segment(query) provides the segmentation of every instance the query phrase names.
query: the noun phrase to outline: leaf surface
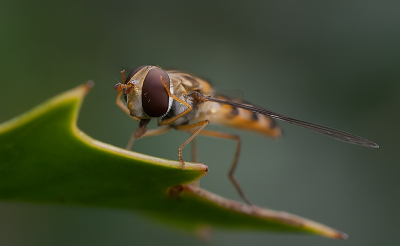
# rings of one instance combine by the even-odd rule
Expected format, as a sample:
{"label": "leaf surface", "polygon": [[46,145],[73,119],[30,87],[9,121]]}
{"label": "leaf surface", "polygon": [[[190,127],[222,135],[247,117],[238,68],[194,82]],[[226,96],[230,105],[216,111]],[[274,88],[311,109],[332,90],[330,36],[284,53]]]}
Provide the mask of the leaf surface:
{"label": "leaf surface", "polygon": [[208,227],[243,230],[311,233],[334,238],[346,238],[345,234],[315,222],[282,212],[278,212],[244,204],[226,199],[199,188],[188,185],[208,173],[207,165],[191,163],[186,163],[186,170],[182,170],[179,162],[162,159],[129,151],[92,139],[77,128],[76,123],[80,106],[91,85],[87,83],[55,97],[24,114],[0,125],[0,200],[36,203],[109,208],[143,212],[152,217],[188,230],[196,230]]}

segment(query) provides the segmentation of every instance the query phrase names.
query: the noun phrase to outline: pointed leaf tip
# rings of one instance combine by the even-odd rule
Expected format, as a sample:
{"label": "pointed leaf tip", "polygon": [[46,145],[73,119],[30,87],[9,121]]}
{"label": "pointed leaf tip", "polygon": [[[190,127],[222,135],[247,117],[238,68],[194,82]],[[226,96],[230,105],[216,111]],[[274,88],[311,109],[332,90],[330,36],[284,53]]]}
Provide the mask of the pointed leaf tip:
{"label": "pointed leaf tip", "polygon": [[337,233],[341,235],[337,238],[340,239],[347,240],[348,239],[348,235],[347,234],[342,232],[339,232]]}
{"label": "pointed leaf tip", "polygon": [[84,84],[86,91],[87,94],[95,85],[94,81],[90,80],[88,81]]}

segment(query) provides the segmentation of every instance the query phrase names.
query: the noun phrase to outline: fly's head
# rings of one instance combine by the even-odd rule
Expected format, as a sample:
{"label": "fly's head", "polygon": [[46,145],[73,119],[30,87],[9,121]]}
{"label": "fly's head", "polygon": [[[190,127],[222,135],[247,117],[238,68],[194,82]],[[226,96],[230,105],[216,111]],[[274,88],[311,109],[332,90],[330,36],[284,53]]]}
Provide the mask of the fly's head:
{"label": "fly's head", "polygon": [[125,78],[125,71],[122,71],[122,80],[124,83],[119,83],[115,85],[115,90],[119,91],[123,90],[123,93],[127,108],[129,109],[131,115],[140,119],[149,119],[154,117],[157,118],[165,116],[169,111],[172,105],[172,99],[167,92],[166,85],[172,94],[173,93],[173,89],[171,85],[169,76],[165,71],[155,66],[141,66],[134,70]]}

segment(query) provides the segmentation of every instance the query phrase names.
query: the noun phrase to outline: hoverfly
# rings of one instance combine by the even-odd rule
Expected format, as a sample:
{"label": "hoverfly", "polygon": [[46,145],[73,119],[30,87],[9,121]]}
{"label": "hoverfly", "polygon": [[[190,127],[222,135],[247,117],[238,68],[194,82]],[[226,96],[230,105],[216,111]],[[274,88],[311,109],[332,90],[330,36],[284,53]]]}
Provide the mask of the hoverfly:
{"label": "hoverfly", "polygon": [[[126,149],[130,149],[134,139],[143,137],[160,135],[172,128],[187,131],[192,133],[191,137],[178,148],[178,157],[182,165],[182,169],[185,169],[185,163],[182,157],[182,149],[198,135],[203,135],[220,138],[231,139],[237,141],[236,153],[228,175],[230,180],[243,200],[250,204],[233,175],[238,161],[241,142],[239,136],[215,131],[203,130],[210,123],[221,124],[227,126],[259,133],[272,137],[278,137],[282,132],[273,119],[279,120],[303,127],[345,142],[375,148],[379,148],[377,144],[352,134],[324,126],[292,118],[263,109],[236,99],[232,100],[224,96],[216,94],[208,82],[194,76],[175,70],[164,70],[155,66],[141,66],[134,70],[125,78],[125,70],[121,72],[122,76],[122,83],[115,84],[115,90],[119,92],[116,101],[117,105],[126,113],[139,122],[139,126],[132,136]],[[157,123],[160,128],[148,130],[147,125],[151,118],[157,118]],[[126,104],[120,99],[121,95],[123,94]]]}

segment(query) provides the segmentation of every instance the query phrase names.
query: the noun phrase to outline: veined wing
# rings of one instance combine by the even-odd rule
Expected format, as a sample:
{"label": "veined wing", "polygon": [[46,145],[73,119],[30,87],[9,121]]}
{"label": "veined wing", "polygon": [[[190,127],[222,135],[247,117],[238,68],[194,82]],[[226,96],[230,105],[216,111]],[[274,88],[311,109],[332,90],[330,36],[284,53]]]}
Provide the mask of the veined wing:
{"label": "veined wing", "polygon": [[197,96],[204,99],[206,101],[211,101],[216,102],[222,104],[230,105],[235,107],[244,109],[261,114],[269,116],[272,118],[293,124],[301,127],[306,128],[342,141],[363,146],[375,148],[380,148],[377,144],[368,140],[352,134],[342,131],[321,125],[308,122],[289,117],[281,114],[275,113],[271,111],[248,104],[244,104],[236,102],[223,100],[220,99],[202,95],[200,93],[196,93]]}

